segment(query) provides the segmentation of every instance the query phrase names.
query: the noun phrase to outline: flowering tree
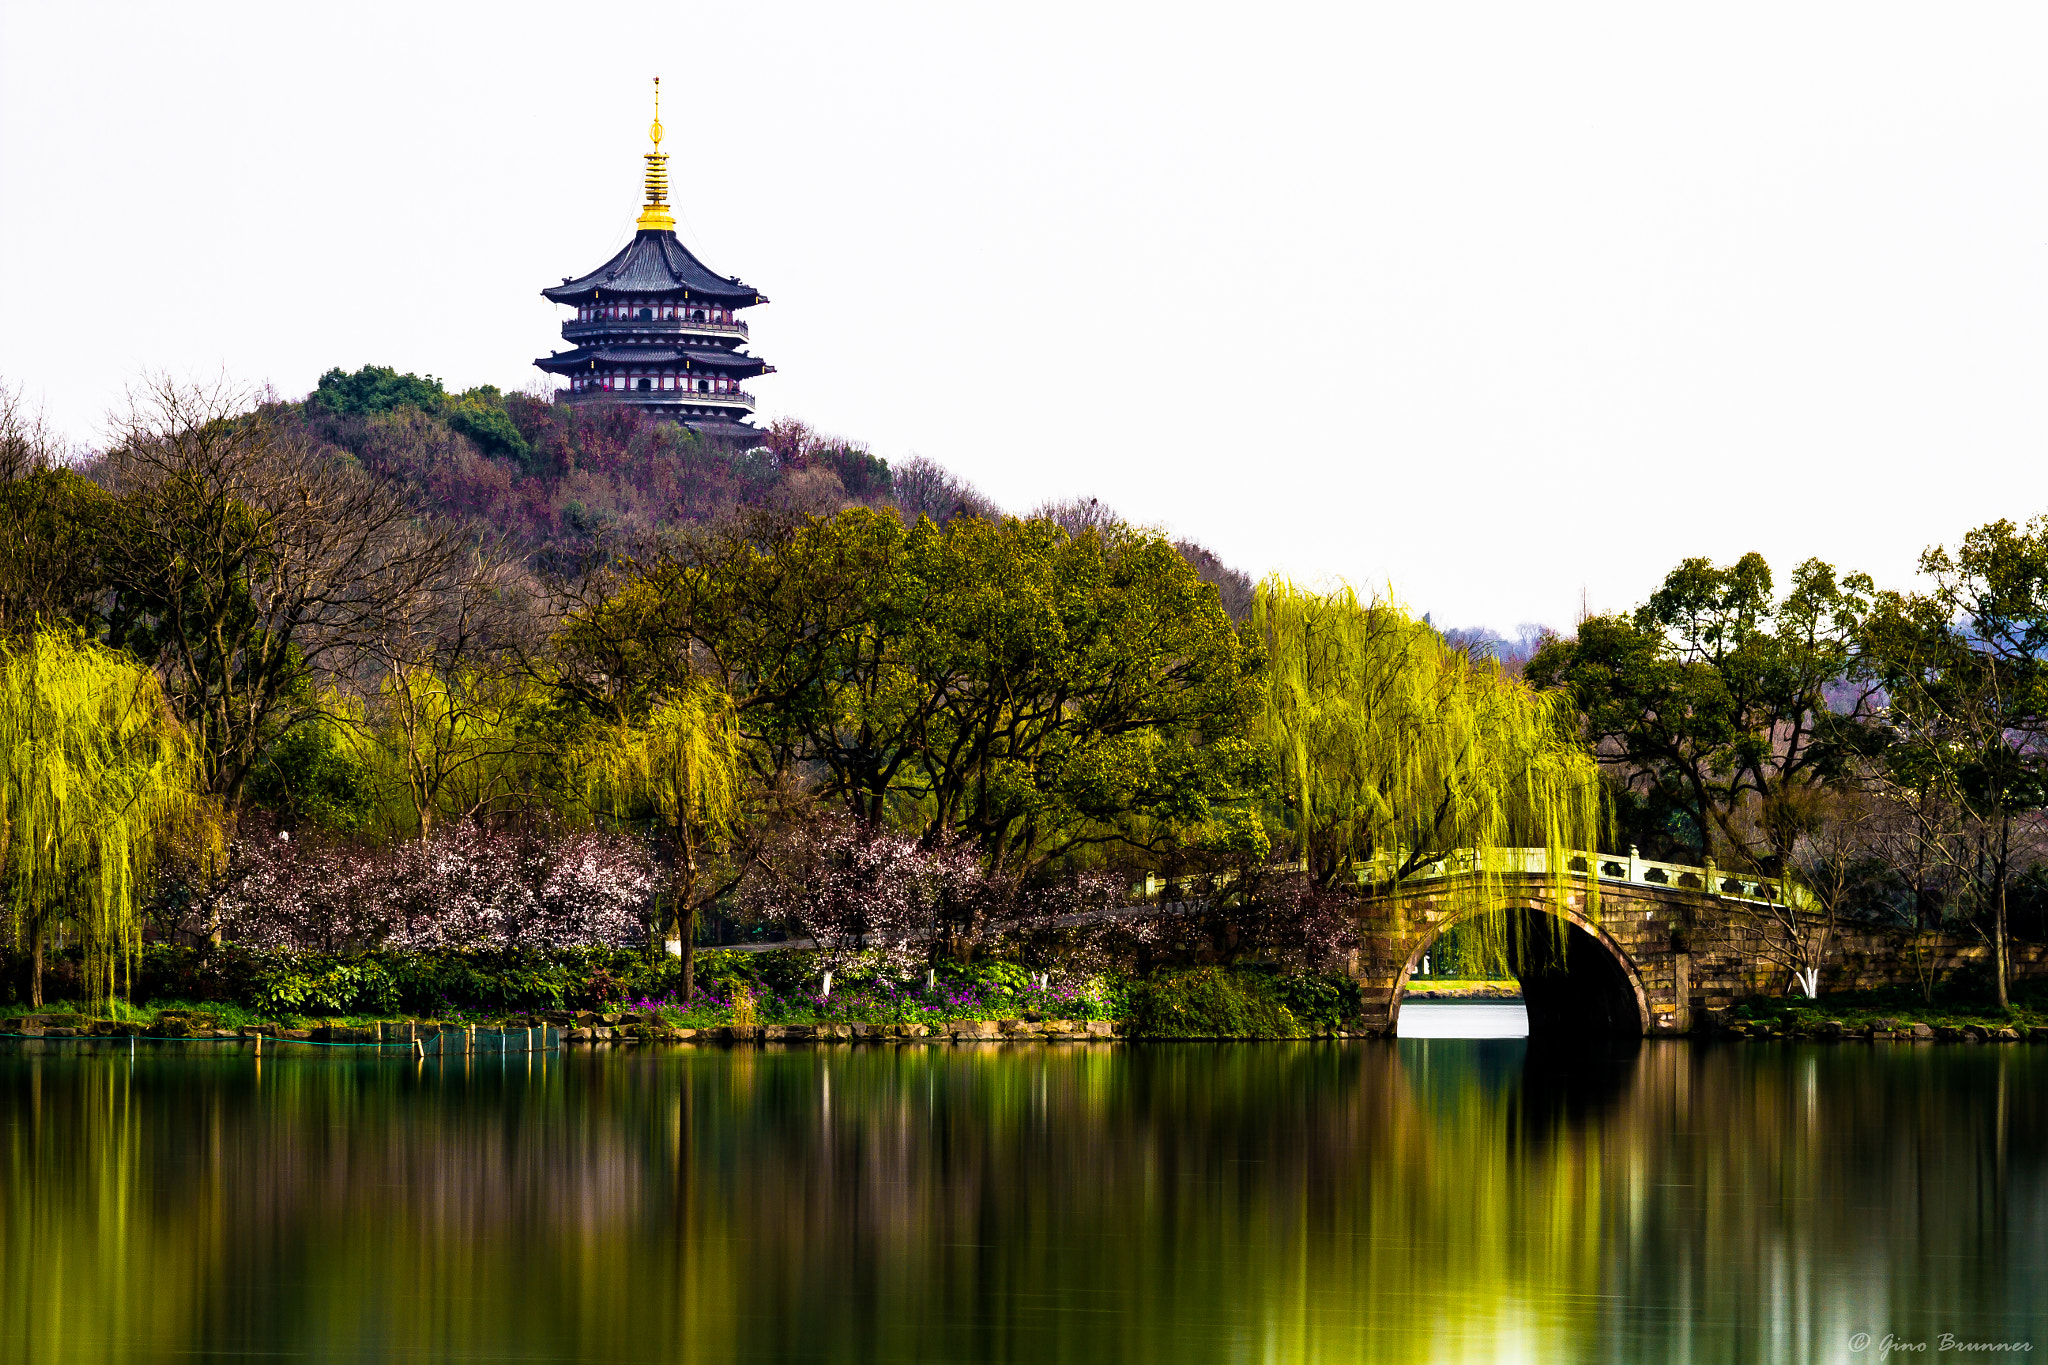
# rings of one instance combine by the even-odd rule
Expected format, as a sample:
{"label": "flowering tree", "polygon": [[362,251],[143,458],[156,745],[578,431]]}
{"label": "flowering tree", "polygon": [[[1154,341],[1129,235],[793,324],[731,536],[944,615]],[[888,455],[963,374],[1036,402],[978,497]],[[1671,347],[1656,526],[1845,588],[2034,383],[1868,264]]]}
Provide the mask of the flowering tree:
{"label": "flowering tree", "polygon": [[972,852],[961,848],[927,850],[909,836],[870,827],[844,816],[828,815],[788,828],[764,846],[744,887],[745,904],[755,913],[784,927],[791,936],[813,939],[829,970],[841,969],[856,953],[880,953],[882,963],[903,971],[930,954],[950,909],[955,915],[985,896],[985,879]]}
{"label": "flowering tree", "polygon": [[250,946],[342,952],[384,947],[411,950],[550,949],[597,944],[619,948],[644,941],[649,903],[660,881],[642,840],[598,831],[507,834],[460,825],[373,853],[339,842],[261,837],[237,841],[220,905],[225,935]]}
{"label": "flowering tree", "polygon": [[858,955],[901,973],[949,959],[966,964],[978,954],[1001,952],[1081,976],[1110,964],[1116,952],[1105,947],[1074,955],[1078,945],[1097,945],[1130,937],[1122,930],[1105,932],[1125,889],[1121,879],[1100,872],[1071,875],[1027,885],[988,875],[973,845],[965,840],[934,849],[905,834],[872,828],[848,817],[829,814],[787,829],[763,846],[742,892],[749,910],[816,944],[830,971],[841,970]]}

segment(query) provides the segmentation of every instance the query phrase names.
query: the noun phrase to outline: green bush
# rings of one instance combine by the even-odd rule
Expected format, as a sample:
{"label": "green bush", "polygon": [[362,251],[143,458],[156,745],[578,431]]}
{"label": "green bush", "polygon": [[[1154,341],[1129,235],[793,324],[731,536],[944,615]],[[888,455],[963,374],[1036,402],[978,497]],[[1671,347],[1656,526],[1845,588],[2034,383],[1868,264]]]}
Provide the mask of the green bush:
{"label": "green bush", "polygon": [[1288,1038],[1305,1036],[1309,1029],[1278,997],[1265,973],[1206,967],[1161,974],[1134,984],[1129,994],[1132,1029],[1138,1036],[1200,1038]]}
{"label": "green bush", "polygon": [[1355,981],[1343,976],[1271,973],[1265,986],[1300,1022],[1317,1030],[1330,1030],[1344,1027],[1360,1015],[1363,1004],[1362,990]]}
{"label": "green bush", "polygon": [[1032,974],[1020,965],[1004,961],[985,961],[976,963],[960,971],[958,975],[963,984],[969,985],[991,999],[1020,995],[1032,982]]}
{"label": "green bush", "polygon": [[451,407],[446,418],[450,427],[475,442],[486,455],[494,457],[509,457],[523,462],[529,459],[531,452],[528,444],[503,408],[479,401]]}
{"label": "green bush", "polygon": [[385,1014],[397,1012],[399,997],[398,984],[384,963],[373,959],[326,961],[279,961],[257,979],[247,1003],[268,1016],[301,1015]]}
{"label": "green bush", "polygon": [[315,390],[309,397],[309,404],[344,415],[360,415],[409,406],[434,411],[446,403],[448,396],[442,382],[437,377],[401,374],[391,367],[365,366],[353,374],[336,367],[322,375]]}
{"label": "green bush", "polygon": [[[1055,981],[1042,993],[1031,970],[1002,960],[945,966],[935,995],[895,977],[879,954],[839,962],[830,1000],[818,998],[821,954],[785,949],[756,952],[710,949],[697,954],[697,988],[714,1002],[729,1001],[742,987],[757,1000],[763,1022],[799,1023],[827,1017],[873,1022],[962,1018],[1124,1018],[1140,1036],[1242,1038],[1299,1037],[1340,1027],[1359,1010],[1359,988],[1341,977],[1290,976],[1260,965],[1169,972],[1138,980],[1099,978]],[[168,1001],[252,1017],[456,1017],[542,1010],[652,1008],[702,1027],[724,1021],[725,1004],[706,1002],[682,1009],[680,959],[633,950],[582,948],[543,953],[322,953],[255,950],[232,944],[195,947],[150,944],[138,961],[132,1003],[137,1010]],[[53,999],[68,993],[76,949],[54,955],[45,978]],[[0,948],[0,986],[26,980],[24,955]]]}

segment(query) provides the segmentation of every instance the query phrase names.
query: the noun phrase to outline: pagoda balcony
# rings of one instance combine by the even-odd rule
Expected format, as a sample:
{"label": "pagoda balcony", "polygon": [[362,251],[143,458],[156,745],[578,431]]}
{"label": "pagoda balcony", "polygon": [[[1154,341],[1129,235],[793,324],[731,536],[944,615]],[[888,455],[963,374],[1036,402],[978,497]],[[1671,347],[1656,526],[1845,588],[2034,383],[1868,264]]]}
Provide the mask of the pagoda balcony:
{"label": "pagoda balcony", "polygon": [[753,395],[740,391],[730,391],[722,393],[700,393],[688,391],[655,391],[647,394],[629,394],[629,396],[684,405],[715,406],[727,406],[750,412],[755,411],[756,401]]}
{"label": "pagoda balcony", "polygon": [[626,337],[641,336],[665,338],[688,334],[718,337],[736,337],[743,341],[749,339],[749,328],[745,322],[723,323],[698,322],[681,319],[595,319],[566,321],[562,327],[562,335],[567,341],[598,337]]}
{"label": "pagoda balcony", "polygon": [[579,391],[572,389],[557,389],[554,402],[575,403],[610,399],[645,407],[672,408],[723,408],[752,413],[757,409],[755,396],[744,392],[702,393],[686,390],[608,390],[594,387]]}

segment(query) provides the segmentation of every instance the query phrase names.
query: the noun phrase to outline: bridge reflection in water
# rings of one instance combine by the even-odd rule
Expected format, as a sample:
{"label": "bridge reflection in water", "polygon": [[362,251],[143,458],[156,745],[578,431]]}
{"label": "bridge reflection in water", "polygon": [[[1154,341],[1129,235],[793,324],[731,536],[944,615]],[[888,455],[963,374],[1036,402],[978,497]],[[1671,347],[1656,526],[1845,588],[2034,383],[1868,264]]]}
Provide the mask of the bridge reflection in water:
{"label": "bridge reflection in water", "polygon": [[425,1064],[205,1056],[0,1055],[0,1359],[76,1362],[289,1357],[313,1360],[1166,1362],[1847,1360],[1851,1335],[2048,1341],[2048,1050],[1934,1044],[1756,1045],[1577,1038],[1212,1044],[623,1049]]}

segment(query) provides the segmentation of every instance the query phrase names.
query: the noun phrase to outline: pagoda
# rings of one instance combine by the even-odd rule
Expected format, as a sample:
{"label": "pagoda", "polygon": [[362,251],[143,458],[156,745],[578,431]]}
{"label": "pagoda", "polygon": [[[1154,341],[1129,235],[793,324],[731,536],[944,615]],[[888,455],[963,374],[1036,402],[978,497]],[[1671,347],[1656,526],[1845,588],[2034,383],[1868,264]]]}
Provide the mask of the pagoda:
{"label": "pagoda", "polygon": [[563,323],[562,336],[575,347],[534,361],[540,369],[569,381],[558,402],[605,400],[631,404],[714,438],[753,440],[762,434],[747,422],[756,400],[740,387],[744,379],[773,372],[773,367],[745,353],[749,332],[738,311],[768,301],[735,277],[718,277],[679,242],[667,203],[668,181],[656,78],[652,152],[645,154],[645,201],[632,242],[597,269],[540,291],[550,301],[575,309],[575,316]]}

